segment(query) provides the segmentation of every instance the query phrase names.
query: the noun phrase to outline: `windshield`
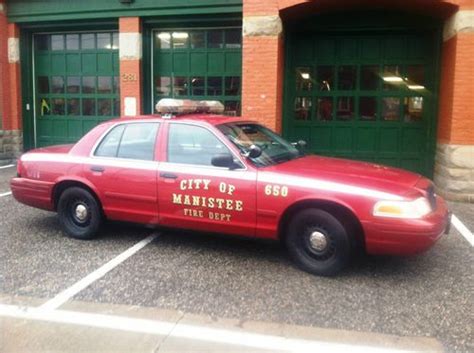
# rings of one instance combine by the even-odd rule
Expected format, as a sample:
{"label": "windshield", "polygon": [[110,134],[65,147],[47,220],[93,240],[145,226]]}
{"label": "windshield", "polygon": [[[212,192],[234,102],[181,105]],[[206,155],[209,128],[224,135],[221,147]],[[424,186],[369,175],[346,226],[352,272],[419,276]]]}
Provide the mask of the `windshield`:
{"label": "windshield", "polygon": [[247,154],[252,145],[256,145],[262,150],[262,154],[256,158],[248,158],[258,167],[263,167],[277,164],[292,160],[300,157],[304,154],[294,146],[269,129],[261,125],[254,123],[232,123],[216,126],[243,154]]}

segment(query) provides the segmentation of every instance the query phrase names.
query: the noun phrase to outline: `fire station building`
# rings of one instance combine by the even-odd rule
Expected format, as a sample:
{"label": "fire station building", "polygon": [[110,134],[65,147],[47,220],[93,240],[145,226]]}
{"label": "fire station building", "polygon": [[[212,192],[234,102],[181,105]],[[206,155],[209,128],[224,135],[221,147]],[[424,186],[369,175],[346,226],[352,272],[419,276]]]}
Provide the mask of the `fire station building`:
{"label": "fire station building", "polygon": [[53,144],[73,143],[94,126],[113,117],[153,113],[156,102],[165,97],[220,100],[224,105],[226,114],[255,119],[278,131],[289,140],[307,140],[309,151],[324,155],[370,161],[412,170],[434,179],[439,193],[449,198],[474,202],[474,0],[104,0],[0,0],[0,161],[14,158],[22,151]]}

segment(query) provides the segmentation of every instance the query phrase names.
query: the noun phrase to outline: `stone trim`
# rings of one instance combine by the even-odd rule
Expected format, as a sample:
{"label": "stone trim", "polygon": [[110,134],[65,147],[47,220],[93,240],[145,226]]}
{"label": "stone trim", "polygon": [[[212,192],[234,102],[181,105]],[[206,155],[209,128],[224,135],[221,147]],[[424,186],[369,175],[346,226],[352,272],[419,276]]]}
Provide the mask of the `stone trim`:
{"label": "stone trim", "polygon": [[8,37],[8,62],[11,63],[16,64],[14,63],[19,63],[20,59],[20,47],[19,38],[10,37],[9,39]]}
{"label": "stone trim", "polygon": [[273,16],[247,16],[243,18],[243,36],[277,36],[281,34],[283,29],[282,20],[277,14]]}
{"label": "stone trim", "polygon": [[450,39],[459,33],[471,32],[470,33],[474,32],[474,10],[463,10],[458,12],[452,16],[445,22],[443,32],[443,40],[446,41]]}
{"label": "stone trim", "polygon": [[0,3],[0,13],[4,14],[5,13],[5,9],[4,4]]}
{"label": "stone trim", "polygon": [[120,60],[138,60],[142,59],[142,37],[141,33],[119,33],[119,40],[120,44],[119,49],[119,56]]}
{"label": "stone trim", "polygon": [[461,201],[465,201],[474,203],[474,145],[466,145],[438,144],[436,156],[434,179],[438,193],[450,200]]}
{"label": "stone trim", "polygon": [[0,165],[8,164],[20,156],[23,150],[23,138],[22,131],[18,130],[0,130]]}

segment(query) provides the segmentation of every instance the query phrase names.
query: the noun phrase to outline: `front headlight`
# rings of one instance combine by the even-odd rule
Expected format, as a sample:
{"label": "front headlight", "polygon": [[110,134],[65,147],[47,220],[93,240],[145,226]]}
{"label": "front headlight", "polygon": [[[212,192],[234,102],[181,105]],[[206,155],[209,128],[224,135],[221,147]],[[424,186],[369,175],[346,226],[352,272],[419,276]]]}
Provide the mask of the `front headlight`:
{"label": "front headlight", "polygon": [[431,207],[427,199],[423,197],[417,199],[412,201],[393,201],[385,200],[377,202],[374,207],[373,214],[375,216],[396,218],[417,219],[422,217],[428,214],[432,211]]}

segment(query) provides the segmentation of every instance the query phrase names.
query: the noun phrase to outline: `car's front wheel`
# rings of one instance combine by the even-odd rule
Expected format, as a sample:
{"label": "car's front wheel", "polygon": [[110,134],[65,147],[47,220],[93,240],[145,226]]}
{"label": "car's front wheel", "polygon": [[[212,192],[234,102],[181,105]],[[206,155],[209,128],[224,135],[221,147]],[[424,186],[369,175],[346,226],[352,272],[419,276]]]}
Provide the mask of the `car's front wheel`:
{"label": "car's front wheel", "polygon": [[287,248],[290,255],[294,262],[302,269],[313,274],[325,276],[331,276],[336,274],[346,266],[350,260],[351,250],[351,244],[347,230],[337,218],[324,210],[311,208],[303,210],[295,214],[289,223],[285,239]]}
{"label": "car's front wheel", "polygon": [[67,235],[77,239],[88,240],[93,238],[97,235],[102,219],[99,204],[93,195],[88,191],[79,187],[71,187],[62,192],[61,196],[60,196],[57,209],[60,223],[64,231]]}

